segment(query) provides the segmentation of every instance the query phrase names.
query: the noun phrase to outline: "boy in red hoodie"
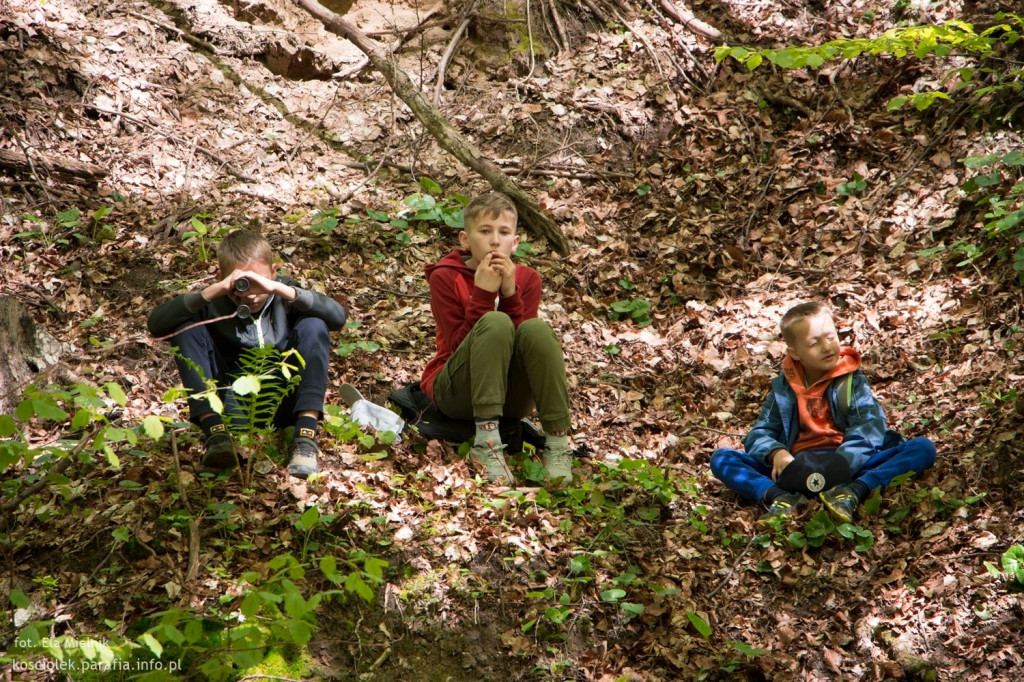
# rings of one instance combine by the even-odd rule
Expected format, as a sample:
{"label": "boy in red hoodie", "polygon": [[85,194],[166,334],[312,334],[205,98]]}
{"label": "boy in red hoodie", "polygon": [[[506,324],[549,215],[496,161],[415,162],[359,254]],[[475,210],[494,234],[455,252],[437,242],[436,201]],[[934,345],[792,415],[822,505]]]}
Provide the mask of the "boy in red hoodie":
{"label": "boy in red hoodie", "polygon": [[910,471],[918,475],[935,463],[936,449],[926,437],[905,441],[899,434],[886,428],[885,416],[859,368],[860,356],[852,349],[840,347],[837,331],[830,311],[822,303],[810,302],[791,307],[782,318],[781,331],[788,347],[781,373],[772,381],[772,391],[763,405],[757,421],[744,441],[744,451],[720,448],[711,455],[712,474],[746,498],[762,502],[769,510],[759,521],[763,525],[772,518],[790,518],[796,507],[807,502],[807,496],[820,495],[822,503],[837,522],[850,523],[855,517],[858,506],[873,490]]}
{"label": "boy in red hoodie", "polygon": [[519,244],[516,207],[505,194],[489,193],[476,198],[464,209],[464,230],[458,234],[461,248],[453,250],[438,263],[425,267],[436,325],[436,354],[424,370],[420,385],[442,413],[453,419],[474,419],[476,431],[470,455],[489,481],[516,484],[505,461],[498,426],[500,417],[524,418],[536,407],[545,435],[544,464],[551,482],[566,484],[572,481],[572,460],[567,436],[571,425],[564,359],[560,343],[551,327],[537,316],[542,287],[539,273],[532,268],[514,263],[511,257]]}

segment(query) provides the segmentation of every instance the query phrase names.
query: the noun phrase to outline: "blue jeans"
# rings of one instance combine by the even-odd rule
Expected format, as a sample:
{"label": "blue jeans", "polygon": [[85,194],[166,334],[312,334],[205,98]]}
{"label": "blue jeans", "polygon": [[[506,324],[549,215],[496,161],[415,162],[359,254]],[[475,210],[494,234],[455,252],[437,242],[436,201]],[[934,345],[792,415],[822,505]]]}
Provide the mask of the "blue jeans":
{"label": "blue jeans", "polygon": [[[919,474],[933,465],[936,457],[936,448],[929,439],[919,437],[904,442],[892,448],[878,452],[866,461],[859,471],[854,474],[854,480],[862,482],[869,490],[886,485],[895,477],[910,472]],[[771,469],[757,459],[740,450],[721,448],[714,451],[710,463],[712,473],[728,487],[747,499],[761,501],[768,490],[775,484],[771,477]]]}
{"label": "blue jeans", "polygon": [[[299,318],[291,331],[287,348],[297,350],[306,363],[299,371],[300,381],[296,390],[285,396],[274,417],[274,425],[281,428],[294,425],[296,413],[315,410],[321,417],[327,385],[330,348],[329,330],[325,321],[316,317]],[[175,358],[183,386],[193,393],[206,391],[203,377],[214,380],[220,387],[229,387],[238,374],[238,348],[223,349],[216,346],[207,326],[201,325],[175,335],[171,342],[191,364],[180,357]],[[208,400],[189,397],[188,401],[191,421],[198,424],[198,415],[213,412]],[[234,393],[229,389],[222,395],[225,417],[237,414],[238,408]]]}

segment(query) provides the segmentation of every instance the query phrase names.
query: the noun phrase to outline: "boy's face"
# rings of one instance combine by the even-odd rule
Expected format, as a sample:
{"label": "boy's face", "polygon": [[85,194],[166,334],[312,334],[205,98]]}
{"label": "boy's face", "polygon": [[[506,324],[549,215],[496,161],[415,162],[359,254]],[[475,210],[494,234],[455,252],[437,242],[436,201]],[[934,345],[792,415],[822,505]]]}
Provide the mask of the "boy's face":
{"label": "boy's face", "polygon": [[519,238],[516,232],[516,217],[511,213],[506,211],[495,216],[480,215],[473,224],[466,224],[465,230],[459,233],[460,244],[471,251],[470,267],[476,267],[488,253],[497,252],[507,257],[513,253],[519,244]]}
{"label": "boy's face", "polygon": [[[263,308],[270,295],[259,287],[253,287],[251,284],[249,290],[242,292],[233,292],[230,297],[239,305],[245,304],[254,314]],[[275,279],[278,265],[268,263],[262,260],[256,259],[243,264],[236,265],[233,269],[226,272],[222,270],[221,274],[222,278],[229,276],[232,272],[239,271],[251,272],[261,276],[271,281]]]}
{"label": "boy's face", "polygon": [[839,360],[840,347],[837,330],[830,313],[822,312],[802,319],[792,325],[793,342],[787,344],[788,353],[792,358],[801,362],[807,375],[816,378],[828,373],[835,367]]}

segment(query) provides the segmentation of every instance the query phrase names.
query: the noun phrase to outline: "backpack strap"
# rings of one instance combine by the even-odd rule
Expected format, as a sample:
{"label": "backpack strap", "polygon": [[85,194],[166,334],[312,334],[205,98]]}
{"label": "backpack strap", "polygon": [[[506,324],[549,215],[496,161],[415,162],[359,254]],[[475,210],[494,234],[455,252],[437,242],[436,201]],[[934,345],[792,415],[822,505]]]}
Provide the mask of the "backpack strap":
{"label": "backpack strap", "polygon": [[836,385],[837,397],[837,405],[839,412],[844,419],[848,416],[852,394],[852,379],[853,373],[851,372],[837,378],[832,383]]}

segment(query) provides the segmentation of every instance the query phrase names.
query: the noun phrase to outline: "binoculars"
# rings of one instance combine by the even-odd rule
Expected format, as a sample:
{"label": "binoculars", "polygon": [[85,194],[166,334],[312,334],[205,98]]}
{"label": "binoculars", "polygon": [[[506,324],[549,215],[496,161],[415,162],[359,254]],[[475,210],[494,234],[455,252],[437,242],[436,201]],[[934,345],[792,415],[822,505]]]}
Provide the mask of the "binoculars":
{"label": "binoculars", "polygon": [[[241,293],[247,291],[251,285],[247,277],[242,277],[234,281],[233,288],[236,293]],[[242,304],[237,307],[236,314],[238,318],[243,319],[250,317],[251,311],[247,305]]]}

